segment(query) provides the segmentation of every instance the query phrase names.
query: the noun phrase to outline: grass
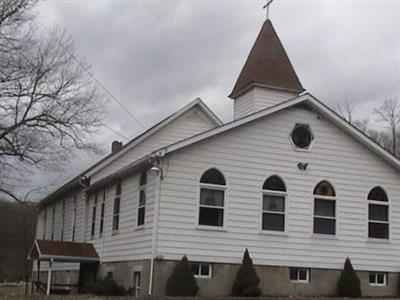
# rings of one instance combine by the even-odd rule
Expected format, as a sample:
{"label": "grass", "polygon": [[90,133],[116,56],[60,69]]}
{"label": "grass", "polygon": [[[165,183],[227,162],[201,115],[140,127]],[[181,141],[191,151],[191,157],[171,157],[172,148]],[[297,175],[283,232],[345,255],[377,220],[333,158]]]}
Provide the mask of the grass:
{"label": "grass", "polygon": [[17,283],[0,283],[0,296],[13,296],[24,295],[25,293],[25,284],[24,282],[21,282]]}

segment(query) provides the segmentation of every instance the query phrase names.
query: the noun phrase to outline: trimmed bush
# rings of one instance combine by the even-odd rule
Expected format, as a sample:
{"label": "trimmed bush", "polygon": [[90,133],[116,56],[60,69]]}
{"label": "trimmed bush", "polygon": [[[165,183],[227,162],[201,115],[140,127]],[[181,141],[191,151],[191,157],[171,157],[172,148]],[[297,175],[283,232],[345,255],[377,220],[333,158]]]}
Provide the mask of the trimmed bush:
{"label": "trimmed bush", "polygon": [[354,270],[350,260],[351,259],[347,258],[344,265],[344,268],[338,281],[337,287],[338,293],[339,296],[344,297],[350,297],[354,298],[357,297],[361,297],[360,279],[359,278]]}
{"label": "trimmed bush", "polygon": [[238,272],[233,286],[232,291],[233,296],[242,296],[253,297],[261,295],[261,290],[258,286],[260,282],[260,280],[255,269],[253,265],[252,259],[250,257],[248,250],[246,249],[243,257],[242,264]]}
{"label": "trimmed bush", "polygon": [[181,260],[176,266],[173,272],[169,278],[167,282],[166,292],[167,296],[196,296],[198,292],[198,286],[193,272],[191,268],[188,260],[185,255]]}
{"label": "trimmed bush", "polygon": [[118,285],[110,276],[108,276],[103,279],[98,279],[94,284],[88,291],[90,293],[101,296],[122,296],[127,294],[127,292],[123,286],[122,285]]}

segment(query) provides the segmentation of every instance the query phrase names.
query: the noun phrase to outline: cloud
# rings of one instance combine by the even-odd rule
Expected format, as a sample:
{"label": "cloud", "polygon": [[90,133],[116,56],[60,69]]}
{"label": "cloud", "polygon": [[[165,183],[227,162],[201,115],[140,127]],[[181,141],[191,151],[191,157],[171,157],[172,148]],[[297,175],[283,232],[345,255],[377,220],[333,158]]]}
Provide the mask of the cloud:
{"label": "cloud", "polygon": [[[99,1],[40,1],[38,11],[41,22],[50,28],[55,25],[64,26],[72,36],[79,55],[88,59],[92,65],[95,75],[129,111],[139,119],[144,128],[139,125],[111,99],[107,105],[108,114],[105,123],[130,138],[199,96],[225,121],[231,120],[233,113],[233,103],[227,96],[231,90],[265,18],[265,12],[261,9],[263,1]],[[271,19],[304,86],[312,93],[329,105],[346,98],[358,105],[357,117],[365,116],[380,101],[400,94],[400,41],[397,34],[400,23],[400,4],[395,2],[275,1],[271,8]],[[65,176],[61,176],[60,182],[84,169],[98,157],[74,161]],[[104,145],[105,151],[109,151],[111,141],[120,137],[104,129],[97,139]]]}

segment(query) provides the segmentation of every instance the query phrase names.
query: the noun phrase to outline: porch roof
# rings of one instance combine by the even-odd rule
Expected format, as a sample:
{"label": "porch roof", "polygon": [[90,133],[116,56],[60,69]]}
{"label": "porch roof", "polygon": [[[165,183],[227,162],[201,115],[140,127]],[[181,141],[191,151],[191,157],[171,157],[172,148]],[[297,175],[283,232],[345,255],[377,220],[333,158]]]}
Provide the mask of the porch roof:
{"label": "porch roof", "polygon": [[97,252],[95,248],[92,244],[86,243],[82,243],[59,241],[39,240],[35,240],[34,244],[28,256],[28,259],[35,259],[41,261],[46,261],[75,262],[99,262],[99,257]]}

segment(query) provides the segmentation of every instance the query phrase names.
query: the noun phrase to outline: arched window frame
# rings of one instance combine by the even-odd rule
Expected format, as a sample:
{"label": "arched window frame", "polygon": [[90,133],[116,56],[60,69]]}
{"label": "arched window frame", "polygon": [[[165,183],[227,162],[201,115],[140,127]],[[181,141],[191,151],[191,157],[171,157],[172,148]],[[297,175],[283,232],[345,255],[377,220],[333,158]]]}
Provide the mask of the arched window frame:
{"label": "arched window frame", "polygon": [[143,171],[140,176],[139,178],[138,197],[136,216],[136,227],[139,228],[143,228],[145,224],[146,214],[146,209],[147,195],[146,190],[148,182],[147,178],[148,180],[146,171]]}
{"label": "arched window frame", "polygon": [[[261,207],[260,212],[261,210],[260,223],[260,232],[263,233],[280,235],[283,234],[287,234],[288,230],[288,193],[287,186],[285,182],[281,177],[275,174],[267,177],[264,181],[262,185],[261,194]],[[279,230],[263,229],[263,220],[264,214],[276,214],[284,216],[284,225],[283,230]],[[283,212],[273,211],[264,209],[264,196],[277,196],[283,198],[284,208]],[[264,186],[267,181],[273,177],[276,177],[280,179],[284,186],[284,191],[273,190],[269,189],[264,189]]]}
{"label": "arched window frame", "polygon": [[[313,191],[313,224],[312,231],[314,235],[329,236],[330,236],[334,237],[338,235],[337,224],[338,224],[337,217],[337,196],[335,187],[334,187],[330,181],[326,180],[321,180],[314,186]],[[322,215],[316,214],[316,208],[318,199],[319,200],[324,201],[328,201],[333,202],[334,206],[333,207],[333,212],[334,216]],[[325,233],[321,232],[317,229],[316,228],[316,220],[322,220],[320,221],[329,220],[333,220],[334,226],[333,233]],[[316,194],[315,191],[320,184],[323,184],[321,183],[325,183],[329,184],[333,191],[334,195],[335,196]]]}
{"label": "arched window frame", "polygon": [[[196,224],[198,229],[224,230],[226,230],[227,226],[227,183],[226,178],[223,172],[219,169],[214,167],[210,167],[203,171],[200,176],[198,183],[199,184],[197,202],[197,209]],[[201,211],[200,213],[201,208],[221,209],[223,211],[222,226],[214,225],[208,225],[200,224],[200,219]],[[223,206],[213,206],[201,204],[201,200],[202,190],[206,190],[223,191],[224,195],[223,196],[223,202],[224,200]],[[206,183],[201,182],[201,179],[206,172],[211,170],[214,169],[220,173],[223,177],[225,181],[225,185],[214,184]]]}
{"label": "arched window frame", "polygon": [[[391,221],[390,202],[390,198],[387,193],[385,189],[384,189],[380,186],[376,186],[374,187],[368,191],[367,198],[367,237],[368,239],[385,241],[383,240],[390,240],[390,231],[391,233],[390,225]],[[387,207],[387,221],[378,220],[372,219],[370,218],[370,214],[371,206]],[[370,229],[371,224],[385,224],[387,227],[387,237],[381,237],[371,236]],[[370,199],[369,194],[376,188],[377,188],[381,189],[384,193],[386,197],[387,201]]]}

